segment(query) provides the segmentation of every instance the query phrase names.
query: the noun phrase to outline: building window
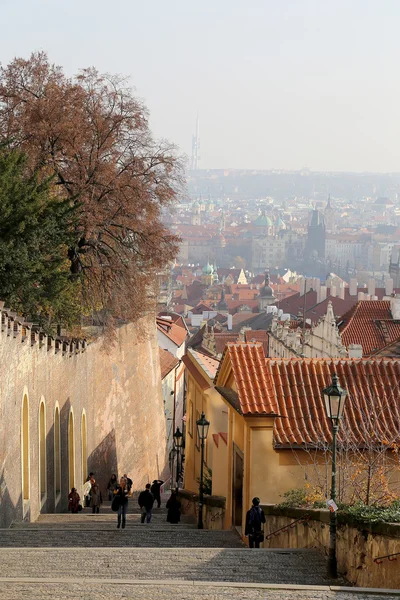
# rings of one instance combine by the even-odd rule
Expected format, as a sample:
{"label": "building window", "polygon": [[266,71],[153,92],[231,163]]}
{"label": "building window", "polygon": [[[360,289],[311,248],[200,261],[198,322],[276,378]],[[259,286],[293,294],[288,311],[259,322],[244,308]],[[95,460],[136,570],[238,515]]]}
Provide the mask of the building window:
{"label": "building window", "polygon": [[[195,437],[195,444],[197,449],[200,450],[200,441],[198,433],[198,428],[196,424]],[[200,415],[199,411],[196,410],[196,422],[200,419]]]}
{"label": "building window", "polygon": [[56,499],[61,493],[61,447],[60,424],[60,415],[59,408],[57,405],[55,410],[54,425],[54,451],[55,473],[55,489]]}
{"label": "building window", "polygon": [[45,404],[43,399],[40,404],[39,411],[39,483],[40,499],[42,502],[45,498],[47,489],[47,481],[46,458],[46,417]]}
{"label": "building window", "polygon": [[69,489],[75,486],[75,450],[74,427],[74,420],[72,410],[69,415],[68,426],[68,453],[69,475]]}
{"label": "building window", "polygon": [[24,395],[23,401],[21,430],[22,464],[22,480],[23,500],[29,500],[30,496],[30,461],[29,438],[29,405],[27,395]]}
{"label": "building window", "polygon": [[86,482],[87,474],[87,436],[86,415],[84,410],[82,414],[81,429],[81,446],[82,452],[81,456],[82,462],[82,483]]}
{"label": "building window", "polygon": [[188,432],[191,437],[193,437],[193,403],[190,399],[189,404],[189,411],[188,428]]}

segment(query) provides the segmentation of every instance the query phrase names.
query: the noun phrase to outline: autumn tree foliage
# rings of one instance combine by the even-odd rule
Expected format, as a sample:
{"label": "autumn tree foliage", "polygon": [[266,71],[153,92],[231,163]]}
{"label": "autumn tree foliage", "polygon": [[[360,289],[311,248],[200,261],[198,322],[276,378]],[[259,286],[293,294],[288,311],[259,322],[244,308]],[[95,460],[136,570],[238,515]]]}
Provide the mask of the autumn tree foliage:
{"label": "autumn tree foliage", "polygon": [[34,53],[28,61],[18,58],[0,70],[0,141],[5,140],[28,157],[27,168],[45,178],[52,177],[54,193],[63,201],[68,198],[72,206],[77,203],[82,207],[72,243],[68,246],[66,255],[71,276],[79,281],[83,312],[95,313],[105,319],[121,318],[134,319],[145,311],[157,271],[163,268],[176,254],[178,239],[165,229],[161,221],[161,211],[175,202],[182,185],[182,165],[174,147],[165,141],[158,142],[154,140],[149,129],[147,110],[123,79],[117,76],[102,75],[93,68],[83,70],[74,78],[67,78],[61,67],[51,64],[45,53]]}

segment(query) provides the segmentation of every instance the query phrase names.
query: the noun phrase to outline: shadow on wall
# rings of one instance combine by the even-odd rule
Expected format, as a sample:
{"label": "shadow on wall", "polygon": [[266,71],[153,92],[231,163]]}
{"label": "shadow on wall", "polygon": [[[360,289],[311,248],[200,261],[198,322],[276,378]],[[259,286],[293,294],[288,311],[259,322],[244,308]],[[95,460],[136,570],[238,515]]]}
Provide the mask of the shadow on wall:
{"label": "shadow on wall", "polygon": [[[0,528],[5,528],[10,526],[15,521],[21,521],[23,513],[23,505],[22,494],[20,494],[16,505],[12,501],[9,493],[7,484],[4,475],[4,470],[2,470],[0,474]],[[30,509],[28,508],[25,520],[30,521]]]}
{"label": "shadow on wall", "polygon": [[118,461],[116,447],[115,429],[112,429],[92,453],[88,456],[88,472],[94,472],[96,481],[99,486],[104,498],[106,498],[106,489],[111,475],[115,473],[119,478],[122,474],[118,472]]}

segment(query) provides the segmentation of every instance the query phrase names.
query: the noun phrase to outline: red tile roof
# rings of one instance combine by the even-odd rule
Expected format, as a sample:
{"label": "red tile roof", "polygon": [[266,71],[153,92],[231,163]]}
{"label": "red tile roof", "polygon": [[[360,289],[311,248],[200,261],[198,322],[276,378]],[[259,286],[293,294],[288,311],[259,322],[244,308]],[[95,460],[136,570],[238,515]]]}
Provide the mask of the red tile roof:
{"label": "red tile roof", "polygon": [[159,348],[160,362],[161,374],[161,378],[164,379],[168,374],[173,369],[179,364],[179,360],[166,350]]}
{"label": "red tile roof", "polygon": [[195,359],[210,378],[214,380],[216,373],[219,366],[219,360],[218,360],[201,352],[190,349],[190,353]]}
{"label": "red tile roof", "polygon": [[400,338],[400,321],[392,319],[389,301],[359,301],[350,311],[343,316],[343,322],[340,327],[342,341],[347,347],[351,344],[361,344],[363,351],[363,356],[368,356],[376,352]]}
{"label": "red tile roof", "polygon": [[[263,346],[259,343],[228,343],[226,348],[225,353],[229,353],[236,385],[239,397],[241,410],[244,415],[257,414],[266,414],[277,413],[277,404],[274,397],[271,379],[268,373],[266,365]],[[264,392],[268,390],[267,394]]]}
{"label": "red tile roof", "polygon": [[228,342],[236,342],[238,337],[237,333],[230,334],[232,333],[214,333],[214,337],[216,348],[216,353],[221,355],[224,351],[225,347]]}
{"label": "red tile roof", "polygon": [[175,324],[172,320],[160,317],[156,318],[157,329],[162,333],[168,337],[176,346],[180,347],[184,342],[188,334],[185,328],[184,328],[179,325]]}
{"label": "red tile roof", "polygon": [[[347,431],[359,445],[374,436],[381,441],[400,442],[400,404],[398,391],[400,376],[400,360],[380,359],[264,359],[262,344],[228,344],[221,364],[230,359],[239,398],[240,410],[244,416],[278,413],[274,425],[274,444],[281,447],[311,445],[331,441],[331,426],[326,416],[321,390],[330,384],[334,373],[338,375],[341,384],[348,391],[343,420],[348,426]],[[214,380],[218,383],[219,371]]]}
{"label": "red tile roof", "polygon": [[245,332],[245,342],[258,342],[262,343],[264,351],[265,356],[268,356],[268,335],[267,331],[263,330],[257,330],[253,331],[249,330]]}

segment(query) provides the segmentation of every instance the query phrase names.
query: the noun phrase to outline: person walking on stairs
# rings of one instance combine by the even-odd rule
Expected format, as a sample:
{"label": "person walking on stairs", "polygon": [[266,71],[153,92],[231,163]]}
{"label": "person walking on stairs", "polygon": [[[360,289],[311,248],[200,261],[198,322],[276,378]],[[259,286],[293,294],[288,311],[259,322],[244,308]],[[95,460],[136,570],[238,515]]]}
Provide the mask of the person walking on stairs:
{"label": "person walking on stairs", "polygon": [[180,522],[181,510],[181,504],[177,497],[176,493],[172,491],[171,495],[166,504],[166,508],[168,509],[167,518],[167,522],[172,524],[176,524]]}
{"label": "person walking on stairs", "polygon": [[162,484],[165,483],[161,480],[154,480],[151,486],[151,492],[154,496],[154,500],[157,501],[157,507],[160,508],[161,504],[161,495],[160,493]]}
{"label": "person walking on stairs", "polygon": [[263,525],[265,522],[265,517],[264,513],[260,507],[260,499],[256,496],[252,501],[252,506],[246,515],[245,536],[249,538],[249,548],[260,548],[260,542],[264,541]]}
{"label": "person walking on stairs", "polygon": [[138,503],[141,509],[141,523],[145,522],[150,523],[152,516],[152,510],[154,502],[154,497],[150,489],[152,484],[148,483],[143,491],[139,494]]}
{"label": "person walking on stairs", "polygon": [[92,509],[93,514],[97,513],[98,515],[102,501],[102,497],[101,492],[97,483],[94,483],[91,488],[91,492],[90,505]]}
{"label": "person walking on stairs", "polygon": [[119,485],[114,492],[114,494],[119,500],[117,529],[121,527],[122,522],[122,529],[124,529],[126,525],[126,516],[127,512],[129,491],[126,479],[123,477],[121,477]]}

